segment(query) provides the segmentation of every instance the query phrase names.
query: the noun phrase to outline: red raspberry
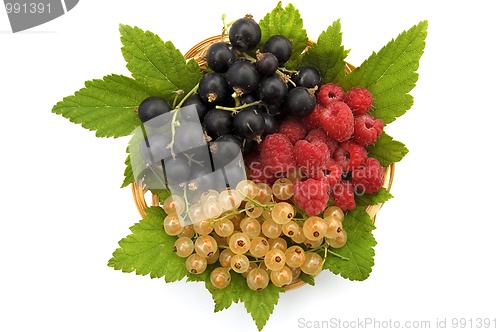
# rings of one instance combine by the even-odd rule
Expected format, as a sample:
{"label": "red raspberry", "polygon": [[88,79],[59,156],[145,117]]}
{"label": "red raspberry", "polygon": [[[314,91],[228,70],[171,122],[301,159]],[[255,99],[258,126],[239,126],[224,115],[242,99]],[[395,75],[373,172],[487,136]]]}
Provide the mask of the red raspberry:
{"label": "red raspberry", "polygon": [[352,210],[356,207],[354,196],[354,187],[352,183],[346,181],[342,181],[336,185],[332,193],[334,204],[343,210],[343,211]]}
{"label": "red raspberry", "polygon": [[295,143],[294,149],[294,154],[297,165],[301,168],[306,175],[314,177],[318,176],[317,174],[323,170],[329,157],[329,150],[326,144],[318,141],[318,142],[311,143],[305,140],[300,140]]}
{"label": "red raspberry", "polygon": [[329,197],[328,194],[328,186],[323,181],[310,178],[305,181],[301,182],[299,181],[295,182],[293,186],[294,200],[298,207],[305,211],[308,216],[317,215],[326,209]]}
{"label": "red raspberry", "polygon": [[373,99],[373,95],[365,88],[353,87],[347,93],[345,100],[346,104],[351,108],[352,112],[356,115],[360,115],[366,113],[372,106]]}
{"label": "red raspberry", "polygon": [[328,106],[334,102],[337,101],[344,101],[345,95],[345,93],[341,86],[337,84],[328,83],[328,84],[323,85],[320,89],[317,95],[317,100],[320,104],[324,106]]}
{"label": "red raspberry", "polygon": [[304,126],[307,130],[312,130],[320,127],[320,116],[323,112],[325,108],[322,106],[318,104],[317,103],[312,113],[306,116],[301,119]]}
{"label": "red raspberry", "polygon": [[304,139],[307,134],[307,130],[301,123],[298,119],[294,118],[288,118],[282,122],[279,128],[278,132],[287,136],[292,144],[294,144],[299,140]]}
{"label": "red raspberry", "polygon": [[354,118],[354,140],[359,144],[363,146],[374,144],[380,136],[383,130],[384,125],[381,119],[376,119],[372,116],[368,114],[364,114]]}
{"label": "red raspberry", "polygon": [[345,103],[341,102],[334,102],[328,107],[320,114],[320,121],[321,125],[330,137],[334,139],[339,142],[347,141],[352,135],[354,131],[354,118],[352,113],[349,107]]}
{"label": "red raspberry", "polygon": [[333,159],[338,162],[341,167],[343,171],[348,171],[352,170],[357,167],[363,165],[367,157],[367,152],[364,147],[355,143],[351,141],[347,141],[340,144],[340,146],[335,150],[334,154]]}
{"label": "red raspberry", "polygon": [[262,164],[273,174],[282,173],[295,166],[295,159],[293,155],[293,146],[287,136],[283,134],[277,133],[266,136],[264,140],[261,144],[261,150],[260,155]]}
{"label": "red raspberry", "polygon": [[330,190],[333,191],[334,188],[336,184],[337,184],[341,181],[342,175],[342,169],[340,165],[332,159],[328,159],[324,173],[325,178],[327,181],[329,185]]}
{"label": "red raspberry", "polygon": [[363,166],[357,168],[353,171],[352,175],[352,179],[353,183],[356,187],[356,191],[363,191],[368,194],[377,193],[382,186],[384,182],[384,170],[377,159],[371,158],[367,158]]}
{"label": "red raspberry", "polygon": [[257,155],[252,155],[245,158],[245,164],[247,167],[247,177],[256,183],[266,183],[270,185],[274,182],[276,178],[272,172],[261,163],[260,155],[256,154]]}
{"label": "red raspberry", "polygon": [[330,137],[327,134],[322,128],[317,128],[312,130],[308,133],[308,134],[305,139],[310,143],[319,142],[325,143],[328,147],[330,152],[330,157],[334,156],[333,155],[333,152],[337,149],[338,145],[338,143]]}

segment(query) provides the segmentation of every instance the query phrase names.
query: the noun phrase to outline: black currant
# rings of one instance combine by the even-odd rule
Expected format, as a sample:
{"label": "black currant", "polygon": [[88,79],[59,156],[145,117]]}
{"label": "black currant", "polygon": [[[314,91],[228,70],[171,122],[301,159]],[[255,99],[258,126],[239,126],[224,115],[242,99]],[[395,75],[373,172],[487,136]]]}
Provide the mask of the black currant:
{"label": "black currant", "polygon": [[243,109],[234,116],[233,126],[236,134],[241,137],[245,139],[251,140],[255,139],[259,137],[263,134],[265,127],[265,120],[257,110],[253,109]]}
{"label": "black currant", "polygon": [[199,83],[198,93],[202,100],[207,103],[215,103],[219,102],[223,100],[227,97],[228,93],[228,89],[226,79],[221,74],[212,72],[210,73],[204,74]]}
{"label": "black currant", "polygon": [[274,105],[267,105],[265,108],[266,112],[271,115],[277,119],[283,119],[287,114],[286,110],[280,105],[276,104]]}
{"label": "black currant", "polygon": [[146,161],[149,165],[160,161],[163,159],[167,159],[171,157],[171,150],[167,147],[171,142],[171,136],[161,133],[155,133],[150,135],[141,142],[140,147],[140,152],[144,161]]}
{"label": "black currant", "polygon": [[288,92],[288,88],[286,84],[280,76],[276,74],[272,76],[266,77],[259,82],[258,95],[261,100],[268,104],[277,104],[283,101]]}
{"label": "black currant", "polygon": [[191,150],[206,144],[204,133],[200,123],[198,122],[186,122],[175,128],[174,142],[175,152],[182,152]]}
{"label": "black currant", "polygon": [[153,119],[170,111],[171,111],[171,107],[169,103],[164,99],[160,97],[155,96],[147,98],[141,102],[138,108],[138,115],[142,123],[144,123],[152,127],[160,127],[166,124],[167,119],[161,119],[161,121],[150,121]]}
{"label": "black currant", "polygon": [[231,43],[235,49],[241,52],[246,52],[251,50],[255,48],[259,43],[261,39],[261,30],[258,24],[250,17],[248,16],[237,20],[230,26],[229,33],[229,39]]}
{"label": "black currant", "polygon": [[234,64],[230,66],[226,74],[227,83],[238,95],[247,94],[252,92],[257,89],[259,81],[259,75],[254,65],[248,61],[244,60],[237,60]]}
{"label": "black currant", "polygon": [[165,162],[165,169],[168,185],[174,185],[182,183],[188,180],[190,175],[191,169],[187,160],[183,155],[178,155],[174,158],[170,159]]}
{"label": "black currant", "polygon": [[257,70],[261,76],[269,76],[274,74],[278,68],[279,66],[279,62],[277,58],[274,54],[270,53],[258,53],[257,56],[257,61],[255,62],[255,66]]}
{"label": "black currant", "polygon": [[274,54],[278,60],[280,65],[282,65],[288,61],[291,56],[292,52],[292,47],[291,43],[289,39],[281,35],[274,35],[267,40],[264,44],[263,49],[264,52],[269,52]]}
{"label": "black currant", "polygon": [[321,75],[316,67],[312,66],[302,66],[297,69],[298,73],[294,74],[292,77],[293,82],[298,86],[302,86],[308,88],[313,88],[317,86],[318,88],[321,84],[321,79],[322,81]]}
{"label": "black currant", "polygon": [[158,162],[147,166],[140,174],[139,178],[141,178],[146,185],[148,189],[167,189],[166,183],[165,172],[162,163]]}
{"label": "black currant", "polygon": [[214,141],[210,143],[210,151],[212,155],[212,159],[215,169],[219,169],[224,167],[236,158],[241,152],[242,144],[241,140],[234,136],[230,134],[225,134],[220,136]]}
{"label": "black currant", "polygon": [[233,117],[231,112],[223,110],[215,109],[211,109],[213,110],[209,110],[205,116],[203,123],[206,129],[208,135],[213,139],[215,139],[221,135],[230,133],[232,131],[233,121]]}
{"label": "black currant", "polygon": [[242,142],[242,147],[243,155],[247,155],[251,153],[256,145],[257,144],[255,140],[251,140],[243,139]]}
{"label": "black currant", "polygon": [[241,96],[240,95],[239,100],[241,105],[249,104],[259,100],[255,94],[245,94]]}
{"label": "black currant", "polygon": [[278,122],[275,117],[266,112],[260,112],[261,116],[264,118],[265,124],[265,128],[263,134],[263,136],[269,135],[277,132],[278,130]]}
{"label": "black currant", "polygon": [[290,90],[287,95],[284,106],[287,111],[292,115],[302,116],[306,116],[312,112],[316,104],[316,99],[313,93],[310,92],[307,88],[303,87],[297,87]]}
{"label": "black currant", "polygon": [[231,64],[235,61],[237,57],[230,44],[223,42],[218,42],[213,44],[208,48],[206,56],[207,65],[215,72],[220,73],[225,73],[228,69]]}
{"label": "black currant", "polygon": [[205,103],[203,101],[198,94],[194,94],[192,95],[186,99],[182,106],[183,107],[194,105],[196,108],[198,116],[199,117],[195,119],[191,119],[191,117],[183,115],[183,118],[188,121],[202,121],[205,115],[209,109],[209,106]]}

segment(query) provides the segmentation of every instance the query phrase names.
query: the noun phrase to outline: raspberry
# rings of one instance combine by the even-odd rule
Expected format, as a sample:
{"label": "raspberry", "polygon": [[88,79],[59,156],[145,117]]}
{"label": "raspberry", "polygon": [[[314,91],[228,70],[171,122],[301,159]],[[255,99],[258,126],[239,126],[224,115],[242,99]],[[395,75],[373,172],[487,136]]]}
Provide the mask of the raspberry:
{"label": "raspberry", "polygon": [[273,173],[267,168],[263,165],[259,154],[253,155],[245,158],[245,164],[247,167],[248,172],[247,173],[248,178],[256,183],[266,183],[271,185],[276,179]]}
{"label": "raspberry", "polygon": [[342,177],[342,169],[340,165],[338,163],[331,159],[330,158],[327,162],[324,173],[325,178],[327,181],[331,191],[332,190],[333,190],[336,184],[340,182]]}
{"label": "raspberry", "polygon": [[322,106],[318,104],[317,103],[312,113],[306,116],[301,119],[304,126],[307,130],[312,130],[316,128],[320,127],[320,116],[323,112],[325,108]]}
{"label": "raspberry", "polygon": [[295,118],[289,118],[284,121],[281,124],[279,128],[278,132],[287,136],[292,144],[294,144],[299,140],[304,139],[307,133],[307,129]]}
{"label": "raspberry", "polygon": [[353,137],[355,141],[359,144],[363,146],[374,144],[380,136],[383,130],[383,123],[381,119],[376,119],[372,116],[368,114],[364,114],[354,118],[354,132]]}
{"label": "raspberry", "polygon": [[330,157],[334,156],[333,155],[333,152],[337,149],[338,145],[338,143],[330,137],[327,134],[322,128],[317,128],[312,130],[308,133],[308,134],[305,139],[310,143],[319,142],[325,143],[328,147],[330,153]]}
{"label": "raspberry", "polygon": [[322,86],[317,95],[317,100],[320,104],[324,106],[328,106],[334,102],[337,101],[344,101],[345,95],[345,93],[341,86],[340,86],[336,84],[329,83]]}
{"label": "raspberry", "polygon": [[320,114],[320,121],[321,125],[330,137],[334,139],[339,142],[347,141],[352,135],[354,131],[354,118],[352,113],[346,103],[340,102],[334,102],[328,107]]}
{"label": "raspberry", "polygon": [[351,108],[352,112],[356,115],[361,115],[367,112],[372,106],[373,99],[373,95],[365,88],[353,87],[347,93],[345,99],[346,104]]}
{"label": "raspberry", "polygon": [[261,150],[260,155],[262,164],[273,174],[282,173],[295,166],[295,159],[293,153],[293,145],[285,134],[275,133],[267,136],[261,144]]}
{"label": "raspberry", "polygon": [[364,147],[351,141],[347,141],[340,144],[340,146],[335,150],[334,154],[333,159],[338,162],[341,167],[343,171],[348,171],[352,170],[357,167],[363,165],[367,157],[367,152]]}
{"label": "raspberry", "polygon": [[298,166],[303,170],[306,175],[310,176],[314,176],[320,172],[325,168],[329,155],[329,150],[326,144],[318,141],[318,142],[311,143],[305,140],[300,140],[295,143],[294,149],[294,155]]}
{"label": "raspberry", "polygon": [[328,202],[328,186],[322,181],[310,178],[305,181],[301,182],[299,181],[295,182],[293,186],[294,200],[298,207],[305,211],[308,216],[318,215],[320,213],[325,210]]}
{"label": "raspberry", "polygon": [[368,194],[376,193],[382,186],[384,182],[384,170],[377,159],[371,158],[367,158],[363,166],[357,168],[353,171],[352,176],[352,180],[357,190],[361,190]]}
{"label": "raspberry", "polygon": [[356,207],[354,196],[354,187],[352,183],[346,181],[342,181],[336,185],[332,193],[334,204],[343,210],[343,211],[352,210]]}

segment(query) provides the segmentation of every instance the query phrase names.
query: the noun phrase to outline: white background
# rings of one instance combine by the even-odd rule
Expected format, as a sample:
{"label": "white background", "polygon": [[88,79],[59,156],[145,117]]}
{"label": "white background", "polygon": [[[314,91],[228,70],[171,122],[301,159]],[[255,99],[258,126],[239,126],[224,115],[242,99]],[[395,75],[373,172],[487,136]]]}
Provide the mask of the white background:
{"label": "white background", "polygon": [[[126,139],[98,139],[93,134],[50,112],[54,104],[83,86],[84,81],[111,73],[128,74],[120,52],[118,24],[124,23],[148,29],[173,42],[183,53],[200,40],[220,32],[220,16],[224,11],[231,20],[250,12],[258,19],[274,7],[275,2],[245,1],[112,1],[82,0],[72,11],[56,20],[22,33],[11,34],[5,11],[0,10],[0,142],[2,150],[0,168],[0,331],[172,331],[172,324],[188,329],[255,331],[255,326],[241,303],[217,314],[212,314],[212,300],[201,284],[185,283],[166,284],[161,280],[121,273],[105,266],[119,240],[129,233],[128,228],[139,219],[129,189],[120,189],[125,156]],[[412,93],[415,98],[414,108],[386,129],[390,135],[406,143],[411,152],[397,167],[393,191],[395,198],[385,205],[377,219],[376,264],[370,278],[363,282],[349,282],[325,272],[318,277],[316,287],[306,287],[283,294],[264,331],[299,330],[298,320],[361,319],[434,321],[447,318],[450,329],[452,317],[477,318],[496,318],[500,327],[498,268],[499,240],[498,181],[499,105],[499,19],[493,1],[345,1],[317,2],[296,0],[310,37],[314,38],[337,18],[341,18],[345,47],[352,49],[347,61],[358,64],[400,32],[423,19],[429,19],[427,46],[419,68],[420,78]]]}

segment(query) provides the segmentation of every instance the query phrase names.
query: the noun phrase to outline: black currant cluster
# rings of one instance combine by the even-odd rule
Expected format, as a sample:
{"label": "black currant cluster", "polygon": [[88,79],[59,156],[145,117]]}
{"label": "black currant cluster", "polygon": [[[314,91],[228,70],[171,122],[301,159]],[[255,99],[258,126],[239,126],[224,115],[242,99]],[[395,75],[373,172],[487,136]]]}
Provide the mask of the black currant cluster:
{"label": "black currant cluster", "polygon": [[[280,121],[288,115],[305,116],[312,112],[316,103],[315,92],[321,83],[321,77],[318,70],[311,66],[300,67],[295,70],[289,70],[285,66],[292,54],[292,45],[289,39],[280,35],[275,35],[266,40],[261,50],[254,50],[261,41],[261,29],[250,15],[235,21],[229,28],[229,43],[222,41],[213,44],[207,49],[206,60],[209,71],[203,75],[197,87],[172,111],[171,104],[159,97],[149,97],[141,103],[138,109],[139,118],[150,129],[141,145],[141,155],[148,166],[147,173],[141,176],[151,179],[164,178],[170,185],[179,185],[192,190],[225,189],[217,187],[216,182],[230,186],[239,182],[244,176],[244,167],[241,160],[231,165],[240,152],[247,154],[267,135],[277,131]],[[220,181],[208,175],[218,169],[223,169]],[[185,106],[191,106],[192,112],[184,112]]]}

